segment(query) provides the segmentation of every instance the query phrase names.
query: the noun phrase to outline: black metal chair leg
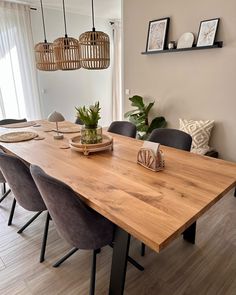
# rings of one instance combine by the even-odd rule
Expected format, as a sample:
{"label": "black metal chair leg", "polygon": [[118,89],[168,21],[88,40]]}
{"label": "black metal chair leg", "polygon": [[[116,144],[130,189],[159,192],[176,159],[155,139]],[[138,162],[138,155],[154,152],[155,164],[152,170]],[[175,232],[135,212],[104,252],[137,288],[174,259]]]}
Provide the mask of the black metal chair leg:
{"label": "black metal chair leg", "polygon": [[40,263],[42,263],[45,259],[46,244],[47,242],[48,231],[50,219],[51,219],[50,216],[49,212],[47,212],[46,220],[45,223],[44,232],[42,244],[41,248],[40,259]]}
{"label": "black metal chair leg", "polygon": [[77,251],[78,251],[78,248],[74,248],[64,256],[53,265],[53,267],[59,267],[60,265],[61,264],[71,256]]}
{"label": "black metal chair leg", "polygon": [[36,219],[43,211],[39,211],[41,212],[37,212],[24,226],[19,230],[16,232],[20,234],[21,233]]}
{"label": "black metal chair leg", "polygon": [[234,196],[235,198],[236,196],[236,189],[235,187]]}
{"label": "black metal chair leg", "polygon": [[0,198],[0,203],[6,198],[11,191],[10,188],[9,190],[5,191],[1,199]]}
{"label": "black metal chair leg", "polygon": [[89,294],[92,295],[96,294],[95,293],[95,289],[96,275],[96,257],[99,252],[100,254],[100,249],[96,250],[94,250],[93,253],[92,265],[91,272],[90,286],[90,290]]}
{"label": "black metal chair leg", "polygon": [[16,203],[16,201],[14,197],[11,209],[9,218],[8,222],[8,226],[10,226],[12,223],[12,221],[15,209]]}
{"label": "black metal chair leg", "polygon": [[6,183],[3,183],[3,194],[7,193],[6,192]]}
{"label": "black metal chair leg", "polygon": [[145,256],[145,244],[143,243],[141,243],[141,256]]}

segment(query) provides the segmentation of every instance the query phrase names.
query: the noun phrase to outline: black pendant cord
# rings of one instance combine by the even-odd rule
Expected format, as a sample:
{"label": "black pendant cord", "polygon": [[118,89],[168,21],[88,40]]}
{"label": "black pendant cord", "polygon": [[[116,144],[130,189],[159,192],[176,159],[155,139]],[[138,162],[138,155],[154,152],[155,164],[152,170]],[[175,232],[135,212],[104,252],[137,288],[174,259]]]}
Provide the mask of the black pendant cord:
{"label": "black pendant cord", "polygon": [[67,32],[66,16],[65,13],[65,5],[64,0],[63,1],[63,13],[64,19],[65,33],[65,37],[67,38],[68,37]]}
{"label": "black pendant cord", "polygon": [[92,0],[92,26],[93,26],[92,30],[95,31],[95,27],[94,14],[94,0]]}
{"label": "black pendant cord", "polygon": [[42,19],[43,24],[44,38],[44,42],[47,43],[46,34],[45,23],[44,18],[44,14],[42,0],[40,0],[41,5],[41,9]]}

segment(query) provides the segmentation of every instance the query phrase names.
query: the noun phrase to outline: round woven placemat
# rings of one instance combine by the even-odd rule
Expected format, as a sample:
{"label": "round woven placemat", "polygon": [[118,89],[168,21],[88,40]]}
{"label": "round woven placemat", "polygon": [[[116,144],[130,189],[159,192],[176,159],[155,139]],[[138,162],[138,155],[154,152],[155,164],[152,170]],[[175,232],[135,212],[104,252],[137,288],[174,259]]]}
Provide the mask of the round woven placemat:
{"label": "round woven placemat", "polygon": [[23,132],[14,132],[6,133],[0,136],[0,141],[3,142],[11,143],[18,142],[27,141],[35,138],[39,135],[37,133],[31,132],[27,132],[21,131]]}
{"label": "round woven placemat", "polygon": [[24,128],[36,125],[37,123],[33,121],[30,121],[26,122],[16,123],[4,125],[0,125],[0,127],[7,128]]}

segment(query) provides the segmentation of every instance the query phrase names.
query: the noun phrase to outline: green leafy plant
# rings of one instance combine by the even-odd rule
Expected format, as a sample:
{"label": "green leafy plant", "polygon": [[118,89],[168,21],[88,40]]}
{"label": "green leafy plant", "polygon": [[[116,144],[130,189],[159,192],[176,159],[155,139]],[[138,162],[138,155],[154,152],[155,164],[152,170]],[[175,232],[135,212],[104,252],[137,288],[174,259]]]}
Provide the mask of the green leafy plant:
{"label": "green leafy plant", "polygon": [[75,107],[75,108],[77,112],[77,117],[84,123],[87,128],[96,128],[98,124],[98,122],[101,118],[100,115],[100,111],[101,109],[99,105],[99,102],[94,103],[96,104],[89,106],[87,109],[85,106],[81,107]]}
{"label": "green leafy plant", "polygon": [[137,95],[136,95],[128,99],[132,102],[130,106],[136,107],[136,109],[126,112],[125,115],[126,118],[129,118],[129,121],[136,125],[138,133],[139,138],[143,140],[147,139],[147,138],[152,131],[157,128],[161,128],[165,127],[167,123],[164,117],[155,117],[149,124],[149,113],[155,102],[152,102],[148,104],[145,104],[142,97]]}

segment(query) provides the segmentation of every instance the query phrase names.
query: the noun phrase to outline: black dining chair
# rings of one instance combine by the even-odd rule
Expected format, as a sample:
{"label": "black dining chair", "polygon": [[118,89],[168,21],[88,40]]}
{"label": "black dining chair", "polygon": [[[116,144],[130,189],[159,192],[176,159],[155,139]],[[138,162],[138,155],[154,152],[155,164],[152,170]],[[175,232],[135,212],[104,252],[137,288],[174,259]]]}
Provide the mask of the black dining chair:
{"label": "black dining chair", "polygon": [[77,117],[75,121],[75,124],[82,125],[84,125],[83,121],[78,117]]}
{"label": "black dining chair", "polygon": [[[11,225],[15,209],[16,202],[25,209],[29,211],[37,212],[24,226],[19,229],[17,233],[22,233],[42,212],[47,210],[44,202],[39,192],[31,175],[29,167],[20,159],[12,155],[9,155],[1,151],[0,152],[0,168],[12,191],[14,195],[14,197],[9,219],[8,221],[8,225]],[[44,261],[46,246],[50,216],[47,212],[42,244],[40,256],[40,262]]]}
{"label": "black dining chair", "polygon": [[192,142],[192,137],[188,134],[180,130],[167,128],[159,128],[153,130],[148,139],[148,141],[156,142],[161,144],[167,146],[187,151],[190,151]]}
{"label": "black dining chair", "polygon": [[[0,182],[3,186],[3,193],[1,198],[0,199],[0,203],[6,198],[11,191],[9,188],[7,191],[6,186],[6,181],[3,175],[0,170]],[[27,120],[25,119],[2,119],[4,120],[0,120],[0,126],[3,125],[13,124],[18,123],[27,122]]]}
{"label": "black dining chair", "polygon": [[118,134],[129,137],[134,138],[136,137],[137,130],[136,126],[132,123],[127,121],[116,121],[112,122],[107,131],[109,132]]}
{"label": "black dining chair", "polygon": [[[34,180],[43,198],[58,232],[67,242],[73,246],[72,250],[54,264],[53,266],[56,267],[60,266],[63,262],[80,249],[83,250],[93,250],[92,267],[90,283],[90,295],[94,294],[95,290],[96,262],[96,256],[100,251],[101,248],[107,245],[113,247],[113,236],[115,227],[113,223],[89,207],[81,200],[80,196],[64,183],[46,174],[39,166],[31,165],[30,170]],[[128,261],[138,269],[142,271],[145,269],[129,256],[128,257]]]}
{"label": "black dining chair", "polygon": [[[148,139],[148,141],[159,143],[163,145],[187,151],[191,151],[192,138],[190,135],[180,130],[167,128],[159,128],[153,130]],[[142,243],[141,248],[141,255],[144,256],[145,254],[145,245],[146,244]]]}

